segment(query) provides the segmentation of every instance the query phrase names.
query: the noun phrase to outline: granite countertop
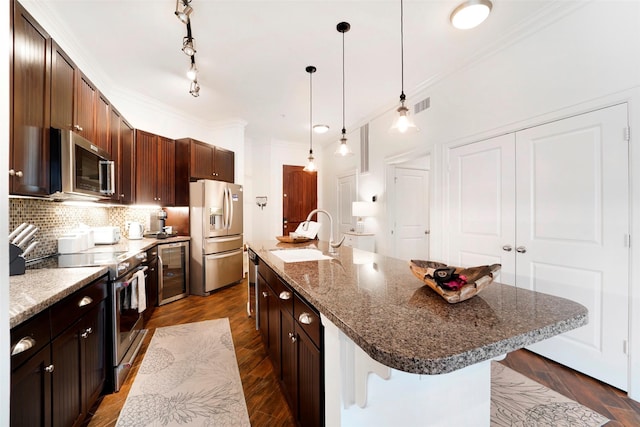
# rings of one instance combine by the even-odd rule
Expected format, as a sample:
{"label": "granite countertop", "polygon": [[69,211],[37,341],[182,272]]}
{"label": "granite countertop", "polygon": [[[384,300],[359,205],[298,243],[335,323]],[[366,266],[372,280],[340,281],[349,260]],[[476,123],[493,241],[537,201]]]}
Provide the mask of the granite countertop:
{"label": "granite countertop", "polygon": [[447,373],[521,348],[589,323],[586,307],[570,300],[494,282],[480,294],[464,302],[450,304],[410,273],[408,262],[344,246],[329,260],[286,263],[271,253],[272,249],[317,248],[327,254],[328,244],[324,242],[293,244],[266,241],[247,244],[257,255],[321,313],[339,328],[371,357],[385,365],[406,372],[421,374],[438,374]]}
{"label": "granite countertop", "polygon": [[[27,269],[24,275],[10,276],[9,304],[10,326],[12,328],[20,324],[80,289],[108,272],[107,266],[97,267],[44,268],[34,269]],[[177,236],[164,239],[145,238],[136,240],[121,239],[119,243],[112,245],[98,245],[86,252],[127,252],[133,254],[144,251],[160,244],[167,244],[190,240],[190,236]]]}

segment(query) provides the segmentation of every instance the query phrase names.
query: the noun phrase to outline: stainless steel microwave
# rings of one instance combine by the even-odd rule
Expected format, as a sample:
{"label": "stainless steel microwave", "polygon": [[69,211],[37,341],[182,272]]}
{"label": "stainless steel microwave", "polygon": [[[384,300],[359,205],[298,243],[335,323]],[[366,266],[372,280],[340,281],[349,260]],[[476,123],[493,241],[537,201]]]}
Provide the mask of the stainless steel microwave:
{"label": "stainless steel microwave", "polygon": [[109,153],[70,130],[64,130],[51,128],[50,143],[50,197],[57,200],[96,200],[108,197],[115,193],[115,163],[111,159]]}

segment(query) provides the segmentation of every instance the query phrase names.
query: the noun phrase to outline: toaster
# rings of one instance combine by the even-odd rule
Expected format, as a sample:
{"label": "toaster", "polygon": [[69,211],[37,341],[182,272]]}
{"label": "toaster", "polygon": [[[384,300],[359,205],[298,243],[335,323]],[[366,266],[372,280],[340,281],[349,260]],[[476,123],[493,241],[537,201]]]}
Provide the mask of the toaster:
{"label": "toaster", "polygon": [[94,236],[94,244],[114,244],[119,242],[121,235],[119,227],[115,226],[106,226],[102,227],[96,227],[92,228]]}

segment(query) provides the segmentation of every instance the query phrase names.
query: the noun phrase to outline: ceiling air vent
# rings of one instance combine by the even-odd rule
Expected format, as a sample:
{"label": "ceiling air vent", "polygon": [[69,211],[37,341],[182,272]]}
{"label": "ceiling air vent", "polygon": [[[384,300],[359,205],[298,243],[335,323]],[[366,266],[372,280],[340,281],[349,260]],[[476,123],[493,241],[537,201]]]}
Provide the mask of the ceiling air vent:
{"label": "ceiling air vent", "polygon": [[417,114],[424,110],[428,109],[430,106],[430,97],[427,98],[415,104],[414,109],[414,114]]}
{"label": "ceiling air vent", "polygon": [[369,125],[368,123],[360,127],[360,173],[369,173]]}

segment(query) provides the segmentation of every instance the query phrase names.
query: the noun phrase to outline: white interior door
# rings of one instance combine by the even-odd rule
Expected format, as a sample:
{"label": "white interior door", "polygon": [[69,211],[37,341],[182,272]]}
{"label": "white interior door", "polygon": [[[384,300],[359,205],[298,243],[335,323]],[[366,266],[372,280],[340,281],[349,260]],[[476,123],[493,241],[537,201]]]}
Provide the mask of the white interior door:
{"label": "white interior door", "polygon": [[623,104],[525,130],[516,134],[517,210],[516,262],[517,286],[574,300],[586,306],[590,312],[588,325],[535,345],[531,349],[550,358],[624,390],[627,390],[627,357],[625,350],[628,337],[629,230],[628,143],[625,139],[627,124],[627,105]]}
{"label": "white interior door", "polygon": [[503,266],[495,281],[515,285],[515,260],[513,249],[515,238],[515,166],[513,160],[515,156],[515,134],[508,134],[480,142],[451,149],[449,153],[449,249],[448,262],[453,265],[466,267],[499,263]]}
{"label": "white interior door", "polygon": [[338,177],[337,187],[338,207],[338,216],[337,220],[338,224],[338,236],[342,235],[343,233],[355,230],[356,220],[352,214],[352,202],[357,201],[357,178],[355,173],[354,173]]}
{"label": "white interior door", "polygon": [[414,259],[429,260],[429,171],[425,170],[395,167],[394,187],[393,192],[394,196],[393,200],[395,213],[394,240],[394,257],[406,260]]}

